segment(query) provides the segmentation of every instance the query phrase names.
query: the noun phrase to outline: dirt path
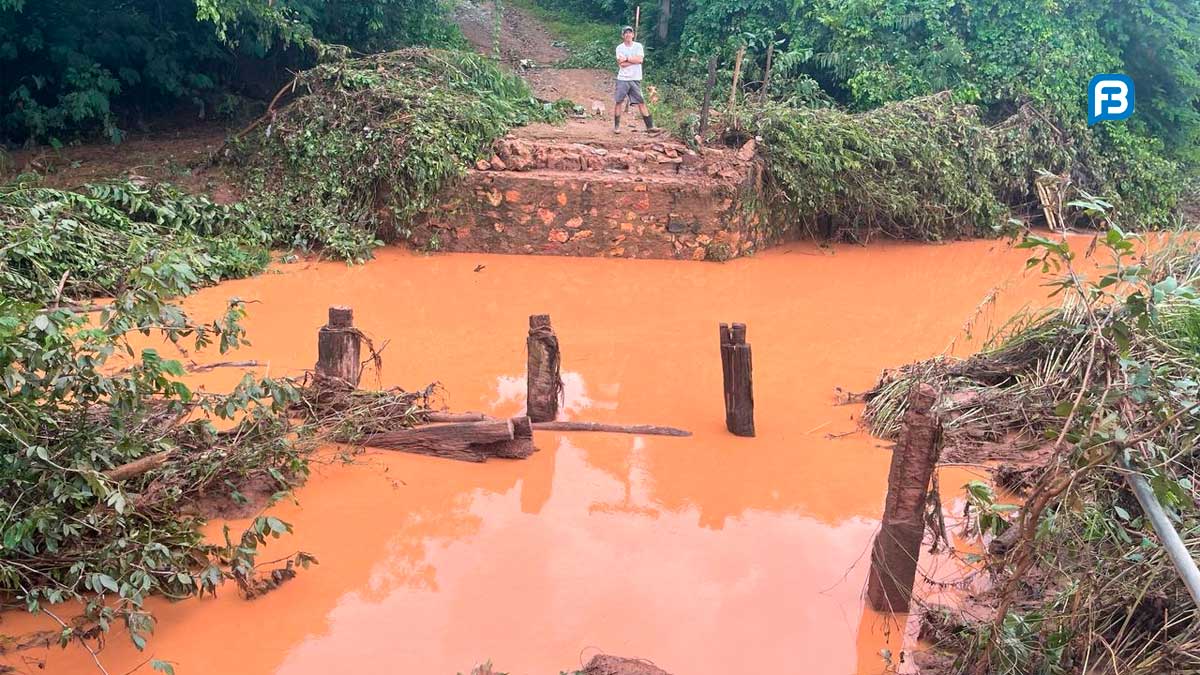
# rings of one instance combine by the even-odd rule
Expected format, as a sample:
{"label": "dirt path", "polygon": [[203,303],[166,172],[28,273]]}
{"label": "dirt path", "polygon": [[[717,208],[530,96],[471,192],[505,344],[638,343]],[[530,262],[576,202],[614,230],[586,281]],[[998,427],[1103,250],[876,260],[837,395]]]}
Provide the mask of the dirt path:
{"label": "dirt path", "polygon": [[[637,114],[626,115],[623,124],[624,138],[613,135],[611,130],[612,96],[615,84],[615,71],[595,69],[567,69],[553,67],[568,56],[568,52],[557,45],[555,37],[538,19],[519,7],[508,5],[504,10],[500,49],[502,60],[515,69],[519,69],[538,97],[546,100],[569,99],[587,111],[588,119],[572,119],[564,126],[537,124],[517,130],[513,135],[526,138],[548,140],[553,139],[577,142],[602,141],[609,145],[633,146],[646,141],[641,120]],[[465,0],[455,8],[453,15],[464,34],[481,54],[493,53],[494,4],[488,0]],[[646,94],[651,100],[655,93],[651,87],[646,87]]]}

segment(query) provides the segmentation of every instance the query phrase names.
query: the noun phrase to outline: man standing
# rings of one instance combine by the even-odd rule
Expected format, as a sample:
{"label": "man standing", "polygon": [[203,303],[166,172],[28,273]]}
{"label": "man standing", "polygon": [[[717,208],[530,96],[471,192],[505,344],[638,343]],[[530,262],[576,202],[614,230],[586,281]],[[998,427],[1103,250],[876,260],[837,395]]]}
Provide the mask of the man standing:
{"label": "man standing", "polygon": [[637,104],[648,133],[661,131],[654,127],[652,118],[644,101],[640,86],[644,53],[642,44],[634,41],[634,29],[626,25],[622,31],[623,42],[616,47],[616,57],[619,70],[617,76],[614,111],[614,133],[620,133],[621,108],[626,99],[631,104]]}

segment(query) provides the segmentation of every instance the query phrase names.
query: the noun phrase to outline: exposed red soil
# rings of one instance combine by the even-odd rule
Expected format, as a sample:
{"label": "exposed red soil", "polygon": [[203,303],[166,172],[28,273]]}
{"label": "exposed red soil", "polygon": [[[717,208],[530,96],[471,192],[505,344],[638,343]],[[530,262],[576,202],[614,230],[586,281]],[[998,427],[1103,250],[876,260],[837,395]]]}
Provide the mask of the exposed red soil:
{"label": "exposed red soil", "polygon": [[[502,29],[499,36],[501,59],[514,66],[523,60],[539,65],[550,65],[563,60],[569,54],[562,48],[554,45],[554,38],[538,20],[515,7],[506,4],[502,12]],[[481,54],[492,54],[494,49],[493,37],[494,29],[494,3],[483,1],[463,1],[454,7],[452,17],[468,40]]]}

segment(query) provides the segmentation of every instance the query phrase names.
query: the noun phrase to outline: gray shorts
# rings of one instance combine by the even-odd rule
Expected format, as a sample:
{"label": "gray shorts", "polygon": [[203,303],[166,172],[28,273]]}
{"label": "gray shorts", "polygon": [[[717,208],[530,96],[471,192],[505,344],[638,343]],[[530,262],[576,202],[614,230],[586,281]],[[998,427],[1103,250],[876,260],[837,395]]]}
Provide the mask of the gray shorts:
{"label": "gray shorts", "polygon": [[615,101],[618,105],[627,97],[631,104],[644,104],[644,99],[640,87],[640,81],[621,80],[616,81]]}

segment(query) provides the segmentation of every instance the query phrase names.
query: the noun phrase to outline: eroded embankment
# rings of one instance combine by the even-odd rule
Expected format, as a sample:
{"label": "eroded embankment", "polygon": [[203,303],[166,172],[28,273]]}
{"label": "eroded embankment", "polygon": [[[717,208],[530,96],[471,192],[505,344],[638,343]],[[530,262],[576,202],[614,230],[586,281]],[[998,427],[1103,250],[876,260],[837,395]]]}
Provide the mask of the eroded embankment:
{"label": "eroded embankment", "polygon": [[[315,361],[316,332],[331,304],[353,304],[358,326],[387,347],[381,384],[412,388],[440,380],[453,407],[509,415],[521,410],[527,315],[550,312],[562,345],[567,417],[606,421],[653,421],[693,429],[692,439],[545,434],[529,460],[476,465],[373,450],[347,466],[333,449],[323,454],[305,488],[267,512],[295,525],[295,534],[269,544],[264,560],[305,549],[322,562],[272,593],[250,602],[230,590],[218,598],[178,603],[150,602],[159,624],[146,653],[137,653],[118,629],[100,654],[110,672],[126,672],[151,657],[173,661],[179,673],[458,672],[489,658],[509,673],[552,673],[591,657],[589,649],[648,658],[674,673],[772,672],[801,658],[810,672],[883,672],[879,649],[901,650],[903,634],[863,607],[864,559],[882,507],[889,455],[884,444],[857,431],[859,407],[838,405],[836,389],[865,390],[883,367],[943,351],[992,287],[1006,288],[976,325],[1043,298],[1035,278],[1021,276],[1025,254],[1003,243],[977,241],[940,246],[786,247],[728,265],[471,254],[424,257],[389,249],[364,266],[308,262],[281,266],[278,273],[209,288],[184,303],[198,316],[217,316],[231,295],[253,301],[247,325],[252,343],[240,356],[259,360],[271,374],[297,373]],[[724,431],[716,323],[733,319],[749,323],[754,346],[758,438],[734,439]],[[31,671],[44,658],[45,672],[88,672],[92,657],[74,647],[16,653],[8,662]],[[198,377],[209,390],[229,390],[241,374],[221,369]],[[971,476],[962,469],[943,469],[939,478],[947,496]],[[24,614],[5,615],[5,633],[20,633],[38,623]],[[932,575],[952,575],[957,566],[932,557],[921,568]],[[961,513],[961,500],[947,498],[947,514]],[[222,522],[207,531],[219,538]]]}

